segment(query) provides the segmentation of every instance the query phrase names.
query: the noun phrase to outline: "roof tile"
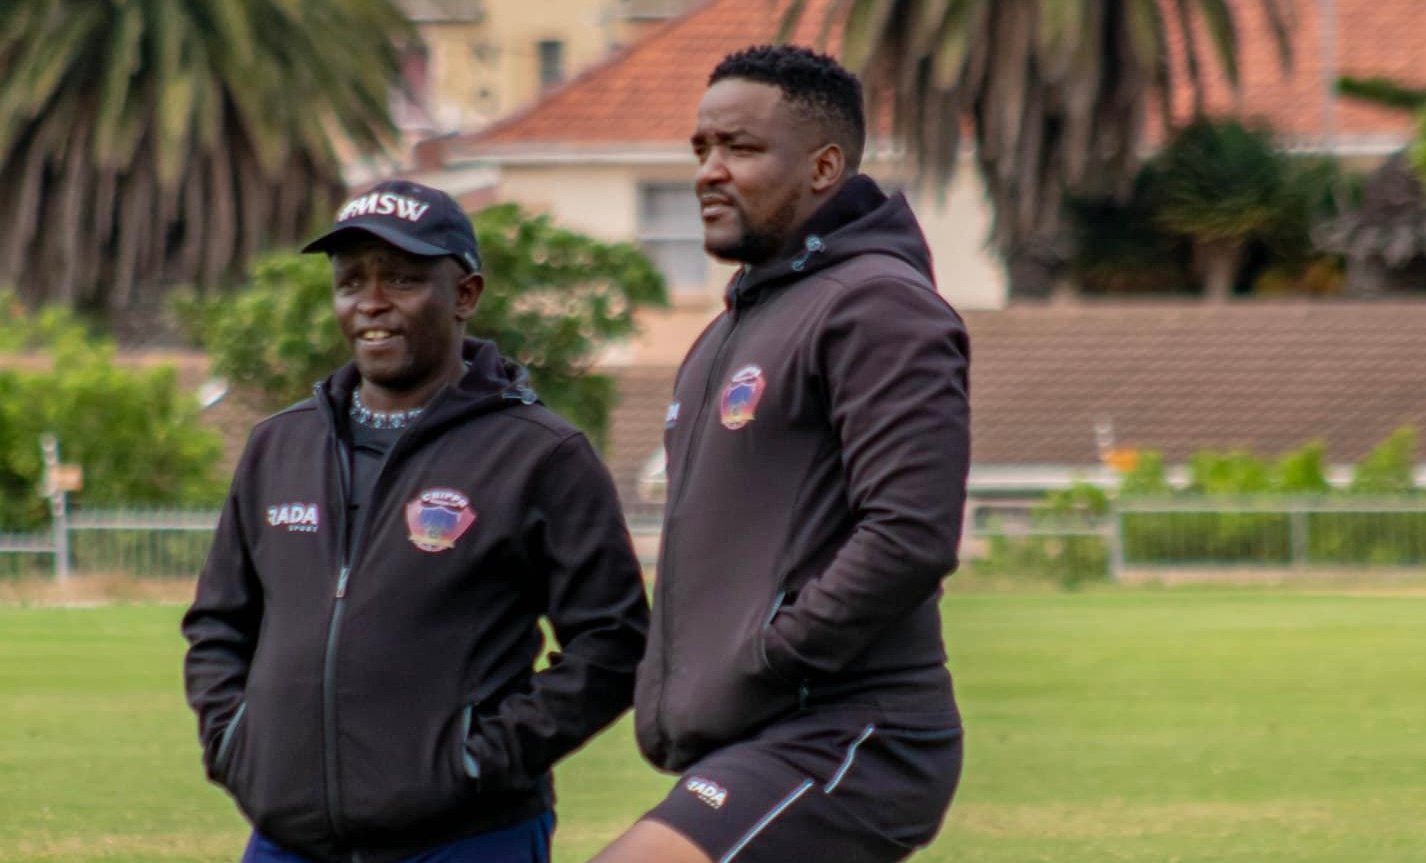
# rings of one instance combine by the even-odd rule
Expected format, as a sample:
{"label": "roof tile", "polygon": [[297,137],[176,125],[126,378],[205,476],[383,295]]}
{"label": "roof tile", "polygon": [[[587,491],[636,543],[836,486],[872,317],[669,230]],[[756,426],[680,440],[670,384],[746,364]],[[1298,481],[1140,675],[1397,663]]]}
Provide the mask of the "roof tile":
{"label": "roof tile", "polygon": [[[1426,86],[1426,27],[1420,23],[1420,0],[1332,0],[1332,4],[1298,2],[1292,31],[1293,67],[1284,73],[1264,7],[1258,0],[1230,0],[1239,29],[1241,90],[1235,95],[1215,61],[1204,69],[1209,112],[1261,117],[1287,136],[1310,143],[1323,141],[1330,132],[1342,143],[1395,143],[1410,131],[1411,116],[1347,99],[1329,100],[1327,85],[1336,74],[1394,77],[1412,86]],[[712,0],[671,21],[511,118],[457,142],[457,146],[477,152],[533,143],[570,145],[675,144],[684,142],[711,69],[730,51],[772,39],[787,0]],[[831,0],[809,0],[793,40],[813,44]],[[1181,120],[1192,107],[1182,55],[1182,33],[1170,32],[1177,53],[1174,107]],[[1323,8],[1335,6],[1335,26],[1324,27]],[[1324,35],[1335,42],[1334,62],[1327,63]],[[1206,33],[1199,32],[1199,46],[1210,45]]]}

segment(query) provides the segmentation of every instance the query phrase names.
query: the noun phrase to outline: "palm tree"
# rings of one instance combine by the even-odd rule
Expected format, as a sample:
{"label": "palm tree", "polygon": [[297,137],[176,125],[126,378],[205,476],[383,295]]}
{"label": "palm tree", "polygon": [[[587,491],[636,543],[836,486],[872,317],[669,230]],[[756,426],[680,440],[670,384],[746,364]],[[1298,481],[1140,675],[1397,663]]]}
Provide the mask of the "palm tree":
{"label": "palm tree", "polygon": [[1155,195],[1157,205],[1153,217],[1160,228],[1189,239],[1206,298],[1219,303],[1231,296],[1249,242],[1271,239],[1294,212],[1310,210],[1310,195],[1305,194],[1306,168],[1296,168],[1289,157],[1275,147],[1269,130],[1247,127],[1236,121],[1211,122],[1205,119],[1190,123],[1160,153]]}
{"label": "palm tree", "polygon": [[[1229,82],[1237,86],[1237,29],[1228,0],[831,0],[824,11],[823,32],[842,26],[842,59],[864,79],[872,113],[889,108],[893,134],[927,179],[943,184],[952,177],[962,139],[962,121],[971,120],[977,164],[994,208],[991,240],[1009,267],[1012,296],[1047,295],[1068,255],[1061,203],[1067,192],[1090,197],[1127,194],[1139,162],[1149,116],[1156,103],[1166,119],[1174,82],[1171,28],[1183,41],[1183,63],[1197,113],[1202,113],[1204,50],[1198,40],[1205,31]],[[1283,63],[1288,63],[1292,0],[1260,0],[1274,29]],[[806,10],[807,0],[791,0],[782,22],[786,34]]]}
{"label": "palm tree", "polygon": [[333,138],[343,138],[360,150],[379,149],[395,138],[387,100],[399,73],[399,41],[406,37],[406,20],[389,0],[8,0],[0,5],[0,181],[8,199],[0,212],[0,284],[12,280],[24,299],[115,312],[129,305],[141,286],[195,281],[211,283],[234,273],[248,256],[269,244],[294,241],[311,228],[315,214],[326,215],[343,189]]}

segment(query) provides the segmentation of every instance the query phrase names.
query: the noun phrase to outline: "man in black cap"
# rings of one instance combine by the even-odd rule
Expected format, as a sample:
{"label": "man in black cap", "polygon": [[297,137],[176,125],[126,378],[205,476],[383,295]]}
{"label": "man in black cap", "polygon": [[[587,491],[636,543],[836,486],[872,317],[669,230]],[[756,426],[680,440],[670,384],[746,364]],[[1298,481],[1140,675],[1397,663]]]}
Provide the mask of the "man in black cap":
{"label": "man in black cap", "polygon": [[[610,477],[584,435],[539,404],[522,370],[489,343],[463,334],[484,286],[477,243],[469,220],[451,197],[415,183],[393,180],[345,203],[333,228],[303,249],[330,256],[336,313],[353,360],[317,386],[312,397],[257,424],[241,460],[182,632],[190,643],[184,671],[209,777],[229,791],[254,826],[244,863],[547,861],[553,824],[550,767],[627,709],[648,623],[642,580]],[[562,650],[535,672],[545,616]]]}

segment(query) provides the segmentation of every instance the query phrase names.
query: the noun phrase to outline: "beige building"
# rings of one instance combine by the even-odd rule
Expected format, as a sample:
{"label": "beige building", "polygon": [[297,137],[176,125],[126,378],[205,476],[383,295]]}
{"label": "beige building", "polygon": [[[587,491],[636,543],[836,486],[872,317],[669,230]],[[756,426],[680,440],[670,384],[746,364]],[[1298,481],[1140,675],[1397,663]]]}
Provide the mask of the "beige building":
{"label": "beige building", "polygon": [[401,0],[402,7],[419,32],[420,44],[411,46],[406,59],[406,77],[416,99],[401,106],[402,123],[414,131],[424,125],[426,134],[478,129],[536,101],[540,96],[573,77],[690,5],[690,0],[436,0]]}

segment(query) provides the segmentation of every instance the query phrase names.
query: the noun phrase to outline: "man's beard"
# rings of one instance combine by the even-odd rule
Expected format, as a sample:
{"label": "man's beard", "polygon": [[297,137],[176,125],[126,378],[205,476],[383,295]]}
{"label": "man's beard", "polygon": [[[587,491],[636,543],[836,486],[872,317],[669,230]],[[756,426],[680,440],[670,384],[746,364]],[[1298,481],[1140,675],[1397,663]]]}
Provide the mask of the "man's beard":
{"label": "man's beard", "polygon": [[733,243],[716,247],[705,243],[705,251],[721,259],[757,265],[765,263],[779,254],[787,243],[792,230],[799,202],[795,195],[789,195],[787,199],[763,226],[747,226]]}

